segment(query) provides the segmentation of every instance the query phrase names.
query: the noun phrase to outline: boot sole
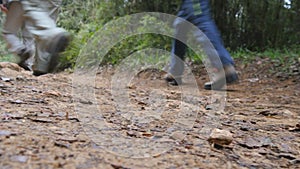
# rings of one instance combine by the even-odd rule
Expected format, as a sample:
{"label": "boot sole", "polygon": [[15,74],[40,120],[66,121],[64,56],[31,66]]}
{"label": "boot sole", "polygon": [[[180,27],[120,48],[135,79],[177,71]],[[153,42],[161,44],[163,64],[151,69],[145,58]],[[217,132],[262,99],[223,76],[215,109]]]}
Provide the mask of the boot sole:
{"label": "boot sole", "polygon": [[169,84],[173,86],[175,86],[182,85],[182,81],[180,77],[180,79],[178,78],[176,79],[172,77],[165,77],[164,80]]}
{"label": "boot sole", "polygon": [[226,80],[225,82],[225,78],[223,78],[211,84],[204,85],[204,89],[209,90],[218,90],[222,89],[225,84],[229,84],[227,85],[238,83],[238,81],[239,79],[237,74],[232,74],[227,76],[226,75]]}

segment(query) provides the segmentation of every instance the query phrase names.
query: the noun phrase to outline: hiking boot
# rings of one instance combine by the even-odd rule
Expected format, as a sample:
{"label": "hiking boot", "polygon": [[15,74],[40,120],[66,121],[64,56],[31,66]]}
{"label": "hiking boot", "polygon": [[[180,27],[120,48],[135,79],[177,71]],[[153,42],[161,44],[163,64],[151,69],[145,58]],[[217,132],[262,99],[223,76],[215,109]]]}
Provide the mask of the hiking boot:
{"label": "hiking boot", "polygon": [[28,71],[31,71],[31,65],[28,63],[27,62],[33,54],[33,51],[25,49],[22,50],[17,54],[19,57],[20,58],[18,62],[17,63],[19,66]]}
{"label": "hiking boot", "polygon": [[225,77],[224,74],[220,71],[216,72],[214,80],[210,82],[205,83],[204,88],[204,89],[209,90],[219,90],[226,84],[232,84],[238,81],[238,76],[235,70],[234,66],[230,65],[229,66],[225,66],[224,69]]}
{"label": "hiking boot", "polygon": [[175,78],[170,74],[166,74],[164,78],[165,81],[169,84],[173,86],[175,86],[182,85],[182,81],[181,77],[175,77]]}
{"label": "hiking boot", "polygon": [[53,38],[49,46],[48,51],[49,55],[47,61],[41,61],[45,63],[37,63],[37,65],[34,65],[33,70],[33,75],[38,76],[45,74],[54,72],[59,62],[59,55],[63,52],[64,52],[67,47],[68,46],[70,41],[70,37],[68,33],[67,32],[63,32],[61,33],[60,33]]}

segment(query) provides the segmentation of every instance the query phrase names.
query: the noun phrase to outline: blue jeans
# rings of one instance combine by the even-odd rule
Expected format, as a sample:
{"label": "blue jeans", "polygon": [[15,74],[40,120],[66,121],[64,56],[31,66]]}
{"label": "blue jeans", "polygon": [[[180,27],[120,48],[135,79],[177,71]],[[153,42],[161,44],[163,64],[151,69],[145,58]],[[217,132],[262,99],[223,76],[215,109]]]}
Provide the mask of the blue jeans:
{"label": "blue jeans", "polygon": [[[207,55],[213,67],[220,69],[227,65],[234,65],[234,62],[232,58],[229,53],[224,46],[221,39],[220,34],[211,16],[210,9],[210,0],[182,0],[180,11],[178,13],[178,18],[174,22],[175,31],[175,35],[176,39],[174,39],[172,44],[171,59],[170,68],[169,73],[175,76],[182,76],[184,69],[184,55],[185,55],[187,47],[184,40],[183,42],[178,39],[185,40],[187,39],[187,34],[189,30],[186,24],[186,20],[191,23],[198,28],[205,34],[212,44],[216,51],[218,55],[218,59],[217,60],[209,55],[206,50]],[[203,41],[203,36],[197,36],[195,33],[195,37],[198,42]]]}

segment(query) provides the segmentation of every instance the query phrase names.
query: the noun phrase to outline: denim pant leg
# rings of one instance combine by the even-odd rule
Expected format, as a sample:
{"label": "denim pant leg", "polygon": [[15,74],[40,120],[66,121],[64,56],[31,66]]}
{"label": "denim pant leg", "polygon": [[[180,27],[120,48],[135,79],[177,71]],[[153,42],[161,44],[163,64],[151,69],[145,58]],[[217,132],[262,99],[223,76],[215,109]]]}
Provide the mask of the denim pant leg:
{"label": "denim pant leg", "polygon": [[[231,56],[224,46],[222,42],[220,34],[215,24],[212,20],[209,20],[202,23],[198,23],[197,26],[207,37],[210,41],[217,52],[219,59],[215,57],[211,56],[213,57],[208,56],[213,66],[217,68],[222,68],[223,66],[230,65],[234,65],[234,62]],[[220,65],[220,63],[219,58],[221,61],[222,65]]]}
{"label": "denim pant leg", "polygon": [[[198,15],[193,15],[190,20],[190,22],[191,22],[196,26],[205,34],[212,44],[217,52],[221,61],[222,65],[220,65],[220,60],[213,57],[208,56],[213,66],[217,68],[222,68],[223,66],[230,65],[234,65],[234,62],[231,56],[224,46],[219,32],[216,25],[211,16],[210,7],[210,1],[208,0],[199,0],[199,4],[202,12]],[[200,39],[197,41],[201,41]],[[198,38],[200,37],[195,37]]]}
{"label": "denim pant leg", "polygon": [[184,71],[184,61],[186,50],[187,47],[185,43],[187,38],[187,32],[189,31],[185,25],[185,23],[186,21],[181,18],[177,18],[174,23],[175,31],[175,38],[177,38],[173,40],[171,54],[171,60],[169,73],[176,77],[182,75]]}

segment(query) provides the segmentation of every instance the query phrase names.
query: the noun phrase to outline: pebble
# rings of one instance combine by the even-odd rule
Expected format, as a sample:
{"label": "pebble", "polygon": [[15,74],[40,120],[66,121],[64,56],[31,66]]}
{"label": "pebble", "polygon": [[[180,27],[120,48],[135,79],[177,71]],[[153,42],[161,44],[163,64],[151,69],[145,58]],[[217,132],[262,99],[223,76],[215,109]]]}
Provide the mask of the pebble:
{"label": "pebble", "polygon": [[209,142],[212,143],[220,145],[229,145],[233,140],[233,134],[228,131],[224,130],[216,129],[214,129],[210,135],[208,139]]}

